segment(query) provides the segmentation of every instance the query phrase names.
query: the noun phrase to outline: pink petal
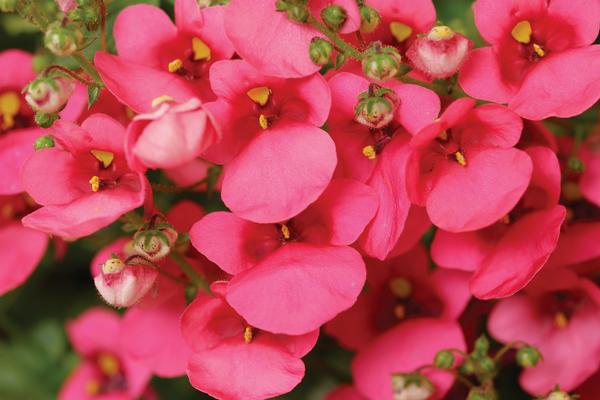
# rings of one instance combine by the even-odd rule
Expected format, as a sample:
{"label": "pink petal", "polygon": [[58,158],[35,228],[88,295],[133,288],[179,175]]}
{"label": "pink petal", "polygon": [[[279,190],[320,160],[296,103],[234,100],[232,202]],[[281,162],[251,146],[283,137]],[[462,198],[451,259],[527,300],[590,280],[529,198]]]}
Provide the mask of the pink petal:
{"label": "pink petal", "polygon": [[567,23],[572,31],[569,32],[569,38],[573,47],[585,46],[593,43],[597,36],[600,28],[600,3],[596,1],[578,0],[554,0],[548,4],[548,16]]}
{"label": "pink petal", "polygon": [[332,100],[332,106],[331,119],[334,125],[338,120],[343,123],[346,123],[354,120],[354,110],[357,103],[358,95],[368,90],[369,82],[366,78],[358,75],[346,72],[339,72],[328,81],[331,90]]}
{"label": "pink petal", "polygon": [[[311,61],[308,51],[310,42],[313,37],[320,35],[316,30],[290,21],[284,12],[276,12],[274,3],[269,0],[257,0],[250,2],[243,0],[232,0],[227,7],[227,12],[225,16],[225,29],[238,54],[245,60],[265,74],[286,78],[292,78],[310,75],[318,71],[320,67]],[[251,31],[252,35],[248,35]]]}
{"label": "pink petal", "polygon": [[525,150],[532,160],[533,166],[533,171],[530,186],[524,196],[522,206],[525,208],[537,208],[537,209],[550,207],[555,205],[559,202],[561,187],[561,172],[559,162],[556,153],[547,147],[537,146],[533,146],[525,149]]}
{"label": "pink petal", "polygon": [[281,121],[280,123],[260,134],[230,163],[224,166],[222,192],[222,200],[238,217],[261,223],[284,221],[297,214],[317,199],[327,186],[335,169],[336,159],[334,143],[325,132],[310,125]]}
{"label": "pink petal", "polygon": [[600,152],[591,149],[589,150],[584,147],[581,152],[581,158],[585,165],[585,169],[580,178],[579,183],[579,187],[583,196],[589,201],[600,207]]}
{"label": "pink petal", "polygon": [[48,242],[48,238],[46,234],[26,228],[16,222],[3,225],[0,229],[0,295],[1,295],[19,286],[26,280],[36,267],[41,260],[46,250]]}
{"label": "pink petal", "polygon": [[19,91],[32,80],[35,78],[35,72],[33,71],[32,60],[32,55],[24,51],[16,49],[11,49],[0,52],[0,69],[2,70],[2,74],[0,74],[0,87],[2,90],[9,89]]}
{"label": "pink petal", "polygon": [[475,22],[480,33],[486,41],[493,44],[501,40],[509,33],[517,22],[541,16],[545,14],[547,5],[545,0],[507,0],[503,1],[489,0],[477,0],[473,7]]}
{"label": "pink petal", "polygon": [[440,110],[440,100],[436,93],[430,90],[417,85],[405,84],[393,80],[385,85],[394,90],[398,96],[399,104],[395,114],[397,121],[410,133],[414,135],[426,126],[433,122],[438,115]]}
{"label": "pink petal", "polygon": [[181,200],[173,205],[167,214],[167,219],[178,232],[190,232],[191,229],[194,223],[202,218],[206,213],[201,205],[191,200]]}
{"label": "pink petal", "polygon": [[353,304],[362,289],[366,274],[364,264],[358,252],[348,247],[321,246],[297,243],[288,243],[257,266],[236,276],[230,281],[226,297],[229,304],[253,326],[276,333],[299,334],[310,332]]}
{"label": "pink petal", "polygon": [[77,318],[68,322],[66,328],[69,339],[76,351],[82,355],[86,356],[90,356],[99,351],[113,351],[117,349],[121,326],[120,316],[115,312],[106,308],[96,307],[87,310]]}
{"label": "pink petal", "polygon": [[584,111],[593,105],[600,97],[600,44],[587,47],[569,50],[549,55],[527,74],[520,89],[509,103],[509,107],[526,119],[539,120],[552,116],[563,117],[571,117]]}
{"label": "pink petal", "polygon": [[459,82],[462,89],[469,95],[479,99],[500,103],[507,103],[518,89],[505,80],[501,69],[500,60],[491,47],[486,47],[472,50],[463,65],[459,74]]}
{"label": "pink petal", "polygon": [[548,261],[548,268],[560,267],[572,265],[595,259],[600,256],[600,246],[597,245],[597,240],[600,234],[600,223],[596,222],[580,222],[571,225],[567,225],[564,231],[561,235],[556,249]]}
{"label": "pink petal", "polygon": [[432,222],[442,229],[453,232],[476,230],[494,223],[508,213],[515,205],[527,187],[532,174],[532,162],[525,152],[513,148],[508,149],[486,149],[465,154],[468,163],[464,167],[453,161],[446,161],[446,172],[439,177],[427,200],[427,210]]}
{"label": "pink petal", "polygon": [[404,254],[411,249],[420,241],[423,236],[432,226],[425,208],[412,205],[410,208],[403,231],[389,256],[394,257]]}
{"label": "pink petal", "polygon": [[[391,388],[391,377],[393,373],[412,372],[417,368],[431,363],[436,353],[440,350],[447,348],[465,349],[466,345],[459,325],[455,322],[421,318],[408,321],[398,325],[380,336],[360,351],[353,362],[352,369],[356,387],[368,400],[394,400]],[[432,399],[441,399],[450,388],[454,380],[451,374],[441,370],[427,369],[425,374],[436,387],[436,391]]]}
{"label": "pink petal", "polygon": [[[99,378],[99,373],[96,365],[90,361],[84,361],[78,365],[75,369],[65,380],[57,396],[58,400],[93,400],[98,397],[91,395],[89,395],[86,390],[86,384],[91,380]],[[114,396],[108,400],[126,400],[119,397],[115,398]],[[127,395],[123,392],[122,394],[124,398]]]}
{"label": "pink petal", "polygon": [[[371,0],[368,5],[378,10],[385,22],[397,21],[411,26],[414,30],[414,34],[428,32],[431,27],[435,22],[436,18],[436,10],[431,0]],[[384,22],[382,29],[389,29]]]}
{"label": "pink petal", "polygon": [[444,305],[443,314],[439,317],[451,320],[458,320],[465,309],[471,297],[469,290],[469,280],[470,274],[462,271],[453,271],[438,268],[431,273],[431,284],[437,294]]}
{"label": "pink petal", "polygon": [[552,328],[552,319],[547,317],[536,303],[530,298],[524,295],[517,295],[500,301],[493,309],[489,317],[487,327],[490,333],[495,339],[505,343],[509,343],[513,341],[520,340],[534,345],[541,342]]}
{"label": "pink petal", "polygon": [[0,175],[0,195],[7,195],[19,193],[24,191],[23,185],[20,179],[22,168],[26,161],[34,152],[34,144],[37,137],[41,136],[45,133],[42,129],[21,129],[8,132],[4,134],[0,138],[0,169],[2,172]]}
{"label": "pink petal", "polygon": [[463,143],[475,144],[483,146],[490,146],[508,148],[515,146],[519,141],[523,127],[523,123],[520,117],[506,107],[494,104],[485,104],[473,109],[469,114],[462,126],[462,139]]}
{"label": "pink petal", "polygon": [[483,260],[492,252],[496,244],[499,235],[494,234],[495,229],[486,234],[487,230],[454,233],[441,230],[437,230],[431,248],[431,255],[434,262],[442,267],[456,269],[466,271],[475,271]]}
{"label": "pink petal", "polygon": [[357,123],[352,122],[341,126],[337,126],[330,131],[330,135],[336,144],[338,163],[335,176],[358,180],[365,183],[371,176],[374,169],[377,164],[377,160],[371,160],[364,156],[362,152],[364,147],[373,144],[373,139],[371,133],[368,128]]}

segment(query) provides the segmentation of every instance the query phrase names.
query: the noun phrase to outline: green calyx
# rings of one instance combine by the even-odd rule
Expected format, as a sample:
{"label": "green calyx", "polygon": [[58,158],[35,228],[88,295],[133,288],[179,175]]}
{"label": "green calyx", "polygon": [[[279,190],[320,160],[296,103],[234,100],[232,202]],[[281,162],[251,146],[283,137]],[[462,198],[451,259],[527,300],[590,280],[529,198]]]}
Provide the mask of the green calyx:
{"label": "green calyx", "polygon": [[286,12],[288,19],[296,22],[303,23],[307,22],[310,15],[308,9],[306,0],[277,0],[275,6],[277,11],[282,12]]}
{"label": "green calyx", "polygon": [[55,141],[53,136],[51,135],[45,135],[37,138],[34,144],[34,148],[36,151],[45,148],[51,148],[55,147]]}
{"label": "green calyx", "polygon": [[335,31],[339,31],[347,19],[347,13],[344,8],[338,5],[333,4],[327,7],[326,7],[321,10],[321,18],[327,27]]}
{"label": "green calyx", "polygon": [[437,368],[444,369],[450,369],[454,366],[455,358],[449,350],[443,350],[438,352],[435,356],[434,360],[434,364]]}
{"label": "green calyx", "polygon": [[54,113],[50,113],[36,112],[35,117],[35,121],[37,125],[43,128],[47,128],[51,127],[54,122],[58,119],[60,118],[58,114]]}
{"label": "green calyx", "polygon": [[381,21],[381,17],[379,13],[374,8],[367,6],[361,6],[360,11],[361,20],[360,31],[362,33],[370,33],[374,31],[377,27]]}
{"label": "green calyx", "polygon": [[314,63],[321,66],[326,64],[330,61],[333,50],[333,45],[325,39],[318,37],[314,37],[311,41],[309,48],[309,54],[312,61]]}
{"label": "green calyx", "polygon": [[530,346],[524,346],[517,351],[516,358],[518,364],[522,367],[526,368],[530,368],[536,366],[542,357],[540,352],[534,347]]}

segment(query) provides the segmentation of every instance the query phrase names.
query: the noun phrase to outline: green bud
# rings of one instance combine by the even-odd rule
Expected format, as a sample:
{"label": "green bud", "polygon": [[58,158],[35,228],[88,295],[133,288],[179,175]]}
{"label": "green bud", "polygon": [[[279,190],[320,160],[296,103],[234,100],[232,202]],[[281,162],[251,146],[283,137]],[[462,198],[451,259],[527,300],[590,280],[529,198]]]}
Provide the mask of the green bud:
{"label": "green bud", "polygon": [[45,46],[53,53],[59,56],[67,56],[73,54],[78,48],[82,40],[82,36],[81,32],[72,29],[68,27],[64,27],[58,21],[51,24],[47,30],[44,39]]}
{"label": "green bud", "polygon": [[314,37],[311,41],[309,48],[309,54],[312,61],[317,65],[321,66],[326,64],[330,60],[333,49],[333,45],[326,40],[319,37]]}
{"label": "green bud", "polygon": [[54,113],[50,113],[36,112],[35,116],[35,120],[36,124],[43,128],[47,128],[51,127],[54,122],[59,118],[58,114]]}
{"label": "green bud", "polygon": [[443,350],[441,351],[440,351],[436,354],[434,359],[434,363],[437,368],[444,369],[451,369],[454,364],[455,360],[454,356],[453,355],[450,350]]}
{"label": "green bud", "polygon": [[192,302],[195,298],[198,292],[198,287],[195,285],[187,285],[185,289],[185,295],[186,301],[188,304]]}
{"label": "green bud", "polygon": [[397,105],[398,100],[396,94],[391,90],[383,88],[374,83],[369,86],[369,91],[361,93],[358,98],[358,102],[355,108],[355,120],[360,123],[370,128],[377,129],[384,127],[392,121],[394,116],[394,111]]}
{"label": "green bud", "polygon": [[518,364],[523,367],[528,368],[536,366],[540,359],[541,355],[539,351],[534,347],[530,346],[524,346],[517,351],[516,358]]}
{"label": "green bud", "polygon": [[496,400],[497,398],[495,391],[480,387],[475,387],[470,390],[466,400]]}
{"label": "green bud", "polygon": [[326,7],[321,10],[321,18],[326,25],[332,30],[337,31],[341,28],[347,19],[347,13],[344,8],[338,5],[333,4],[327,7]]}
{"label": "green bud", "polygon": [[459,368],[459,371],[464,375],[473,375],[475,372],[476,367],[472,359],[469,357],[470,358],[466,358]]}
{"label": "green bud", "polygon": [[390,79],[396,76],[401,71],[401,61],[402,59],[396,48],[390,46],[382,47],[380,42],[375,42],[366,52],[362,64],[362,69],[366,76],[373,79],[382,81]]}
{"label": "green bud", "polygon": [[302,4],[289,4],[287,10],[286,10],[288,18],[293,21],[303,23],[307,21],[309,16],[309,12],[307,9],[306,5]]}
{"label": "green bud", "polygon": [[0,0],[0,11],[9,13],[10,12],[14,12],[16,9],[17,4],[17,0]]}
{"label": "green bud", "polygon": [[568,160],[568,165],[569,169],[577,173],[581,173],[585,171],[585,166],[583,162],[580,158],[576,157],[570,157]]}
{"label": "green bud", "polygon": [[569,393],[562,391],[557,385],[557,388],[556,388],[550,392],[547,396],[540,400],[573,400],[577,398],[577,395],[572,396],[568,394]]}
{"label": "green bud", "polygon": [[476,360],[476,375],[481,378],[491,378],[495,376],[497,372],[497,368],[496,364],[492,358],[486,356],[480,359]]}
{"label": "green bud", "polygon": [[380,23],[381,19],[380,14],[374,8],[366,6],[361,6],[360,11],[361,20],[360,31],[362,33],[370,33],[374,31]]}
{"label": "green bud", "polygon": [[51,135],[45,135],[37,138],[34,145],[34,149],[37,151],[43,148],[53,148],[55,145],[55,141],[53,136]]}
{"label": "green bud", "polygon": [[394,398],[411,399],[428,399],[435,392],[435,388],[428,378],[418,373],[411,373],[407,374],[392,374],[392,389]]}
{"label": "green bud", "polygon": [[476,341],[474,345],[474,352],[473,350],[474,355],[483,357],[484,356],[488,355],[490,345],[489,340],[485,335],[481,335]]}

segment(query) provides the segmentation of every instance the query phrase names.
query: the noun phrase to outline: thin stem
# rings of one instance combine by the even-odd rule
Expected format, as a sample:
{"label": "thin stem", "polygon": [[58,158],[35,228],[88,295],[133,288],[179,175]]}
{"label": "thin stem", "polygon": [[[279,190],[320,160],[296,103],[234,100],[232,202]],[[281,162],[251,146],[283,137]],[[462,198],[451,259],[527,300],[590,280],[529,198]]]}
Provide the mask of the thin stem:
{"label": "thin stem", "polygon": [[357,49],[339,37],[338,35],[317,19],[311,15],[308,18],[307,23],[321,32],[330,40],[346,55],[354,58],[359,61],[363,59],[363,54]]}
{"label": "thin stem", "polygon": [[79,75],[74,71],[62,66],[58,65],[52,65],[48,67],[42,72],[42,75],[47,76],[51,72],[55,70],[57,70],[81,82],[86,85],[92,85],[96,83],[94,82],[84,78]]}
{"label": "thin stem", "polygon": [[453,374],[455,379],[460,382],[466,386],[470,389],[472,389],[475,385],[465,377],[461,375],[458,371],[454,370],[452,370]]}
{"label": "thin stem", "polygon": [[98,2],[99,10],[100,14],[101,42],[101,48],[103,51],[107,51],[106,28],[106,6],[103,0],[97,0]]}
{"label": "thin stem", "polygon": [[[139,255],[134,255],[127,258],[124,263],[128,265],[145,265],[151,267],[161,274],[177,283],[178,283],[184,286],[188,286],[189,282],[178,277],[168,272],[163,269],[158,265],[151,261]],[[137,259],[142,260],[138,262],[131,262]]]}
{"label": "thin stem", "polygon": [[509,350],[513,349],[517,349],[525,345],[526,345],[526,343],[521,341],[515,341],[507,344],[503,347],[494,355],[493,359],[496,363],[501,360],[501,359]]}
{"label": "thin stem", "polygon": [[178,265],[187,276],[190,280],[192,284],[199,288],[201,288],[207,293],[211,293],[210,287],[207,281],[195,270],[193,266],[186,261],[184,256],[176,252],[171,252],[170,256]]}
{"label": "thin stem", "polygon": [[80,52],[77,52],[71,55],[78,62],[81,67],[89,76],[93,78],[97,85],[103,86],[101,78],[93,64]]}

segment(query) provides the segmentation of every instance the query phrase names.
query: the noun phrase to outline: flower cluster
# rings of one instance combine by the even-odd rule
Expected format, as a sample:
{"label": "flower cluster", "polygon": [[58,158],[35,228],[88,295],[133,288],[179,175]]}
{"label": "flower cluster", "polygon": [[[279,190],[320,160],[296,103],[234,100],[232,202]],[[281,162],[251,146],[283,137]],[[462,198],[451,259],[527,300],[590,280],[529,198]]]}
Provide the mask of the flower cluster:
{"label": "flower cluster", "polygon": [[[497,399],[495,381],[507,352],[516,352],[522,390],[547,399],[566,398],[589,378],[600,368],[600,128],[600,45],[593,44],[600,30],[600,3],[596,0],[476,0],[473,5],[475,24],[486,44],[478,47],[475,38],[437,22],[432,0],[284,0],[174,1],[174,23],[164,10],[148,4],[129,5],[117,15],[113,28],[115,52],[108,47],[104,1],[58,1],[57,22],[43,25],[33,2],[20,11],[41,24],[48,52],[79,62],[79,68],[45,64],[35,75],[32,56],[18,49],[0,52],[0,295],[25,282],[53,240],[57,260],[71,242],[103,232],[111,241],[98,241],[89,279],[107,305],[127,309],[120,315],[105,308],[92,308],[66,326],[71,342],[83,359],[61,389],[59,399],[155,398],[149,378],[187,375],[192,386],[220,400],[265,399],[291,392],[305,377],[304,357],[315,347],[320,331],[353,353],[351,381],[329,393],[328,400],[418,400],[452,398]],[[81,51],[97,32],[100,44],[90,60]]]}

